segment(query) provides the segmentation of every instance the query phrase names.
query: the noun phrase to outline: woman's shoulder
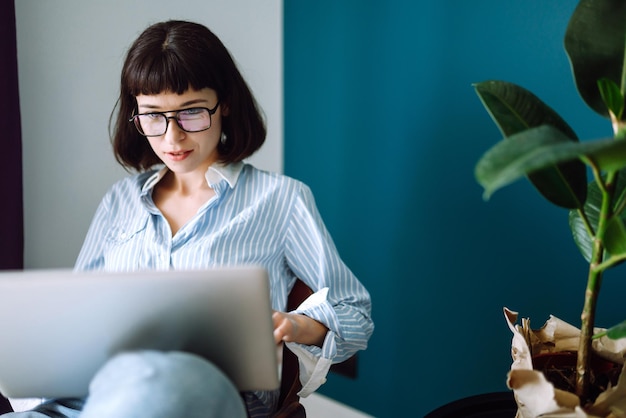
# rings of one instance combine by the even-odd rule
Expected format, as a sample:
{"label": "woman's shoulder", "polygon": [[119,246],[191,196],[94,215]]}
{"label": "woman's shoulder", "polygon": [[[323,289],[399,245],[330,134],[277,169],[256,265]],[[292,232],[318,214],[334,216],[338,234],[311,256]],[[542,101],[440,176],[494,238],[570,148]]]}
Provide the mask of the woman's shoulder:
{"label": "woman's shoulder", "polygon": [[293,178],[284,174],[268,171],[256,168],[247,164],[243,168],[237,188],[240,196],[246,196],[254,200],[262,200],[267,203],[272,201],[277,207],[292,208],[296,207],[298,201],[307,208],[315,207],[315,199],[311,190],[303,181]]}
{"label": "woman's shoulder", "polygon": [[266,170],[260,169],[250,164],[245,164],[242,170],[243,176],[246,182],[251,182],[265,184],[272,187],[278,187],[295,191],[309,188],[306,184],[299,180],[283,174]]}

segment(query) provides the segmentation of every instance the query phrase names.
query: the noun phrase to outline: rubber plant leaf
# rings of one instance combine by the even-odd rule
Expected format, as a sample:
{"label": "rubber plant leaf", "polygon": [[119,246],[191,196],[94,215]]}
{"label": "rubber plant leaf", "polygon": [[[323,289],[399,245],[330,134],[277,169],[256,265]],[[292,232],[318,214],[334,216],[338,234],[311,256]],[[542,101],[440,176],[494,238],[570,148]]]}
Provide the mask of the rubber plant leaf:
{"label": "rubber plant leaf", "polygon": [[569,161],[583,159],[593,160],[600,169],[609,170],[618,170],[626,165],[626,140],[616,140],[610,138],[581,142],[573,142],[558,130],[550,125],[546,125],[526,130],[502,140],[496,144],[481,157],[475,168],[475,178],[484,189],[484,198],[488,198],[497,190],[515,181],[524,176],[549,167]]}
{"label": "rubber plant leaf", "polygon": [[[474,84],[475,90],[486,109],[504,137],[510,137],[525,130],[543,125],[551,125],[562,133],[562,137],[566,138],[571,142],[578,142],[577,136],[573,130],[556,112],[528,90],[513,83],[495,80],[490,80]],[[559,206],[567,208],[581,208],[586,198],[586,168],[580,160],[569,160],[553,166],[545,166],[542,170],[529,173],[528,178],[538,191],[551,202]]]}
{"label": "rubber plant leaf", "polygon": [[624,97],[618,85],[611,80],[606,78],[604,78],[598,81],[598,87],[603,101],[610,112],[619,120],[622,116],[624,108]]}
{"label": "rubber plant leaf", "polygon": [[626,254],[626,228],[624,225],[624,221],[618,216],[610,218],[604,238],[604,245],[609,254],[613,256],[622,255]]}
{"label": "rubber plant leaf", "polygon": [[[604,244],[608,252],[612,255],[624,254],[626,251],[626,235],[624,231],[624,225],[626,222],[626,212],[622,211],[618,216],[611,219],[608,225],[606,234]],[[587,262],[591,262],[592,256],[593,243],[594,239],[587,230],[578,211],[572,210],[569,214],[569,224],[576,244]],[[588,189],[588,195],[587,200],[583,209],[586,217],[594,231],[596,230],[599,222],[599,217],[602,194],[596,182],[590,182]],[[618,175],[618,180],[615,187],[614,196],[620,196],[626,193],[626,170],[621,170]]]}
{"label": "rubber plant leaf", "polygon": [[621,322],[621,323],[610,328],[606,331],[606,335],[610,338],[614,340],[626,337],[626,321]]}
{"label": "rubber plant leaf", "polygon": [[597,113],[609,118],[609,113],[597,85],[598,81],[604,79],[609,79],[619,86],[623,97],[625,88],[624,75],[624,65],[626,41],[626,0],[580,0],[570,19],[566,31],[564,43],[567,54],[569,58],[576,86],[585,103]]}

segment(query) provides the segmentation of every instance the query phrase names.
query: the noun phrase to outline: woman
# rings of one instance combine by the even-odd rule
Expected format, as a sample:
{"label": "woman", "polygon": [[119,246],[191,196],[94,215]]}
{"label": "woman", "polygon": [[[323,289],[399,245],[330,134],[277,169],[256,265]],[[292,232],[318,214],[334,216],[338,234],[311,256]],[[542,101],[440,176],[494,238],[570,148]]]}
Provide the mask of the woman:
{"label": "woman", "polygon": [[[249,89],[223,43],[203,25],[181,21],[169,21],[151,25],[137,39],[128,52],[121,75],[119,106],[113,129],[113,146],[116,158],[125,167],[137,173],[113,185],[98,207],[75,267],[80,270],[130,271],[141,269],[191,269],[248,264],[263,265],[269,273],[276,343],[286,342],[300,359],[304,397],[323,383],[331,363],[340,362],[366,346],[373,329],[368,292],[343,263],[321,219],[309,187],[291,178],[259,170],[242,162],[262,146],[266,132],[263,118]],[[137,352],[124,354],[111,360],[94,378],[87,400],[50,400],[34,410],[16,416],[146,417],[269,416],[275,410],[278,392],[238,393],[226,377],[208,362],[184,353]],[[316,292],[300,309],[284,313],[287,297],[297,277]]]}

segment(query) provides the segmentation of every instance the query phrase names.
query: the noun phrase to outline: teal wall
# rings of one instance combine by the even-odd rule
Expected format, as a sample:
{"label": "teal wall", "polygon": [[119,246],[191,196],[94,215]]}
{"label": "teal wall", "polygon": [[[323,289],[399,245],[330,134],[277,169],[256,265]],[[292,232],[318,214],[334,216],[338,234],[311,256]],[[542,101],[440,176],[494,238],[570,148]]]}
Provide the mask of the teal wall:
{"label": "teal wall", "polygon": [[[309,183],[343,258],[371,291],[377,327],[368,350],[360,355],[359,379],[353,381],[333,374],[321,392],[379,417],[420,416],[448,401],[476,394],[506,389],[505,378],[510,365],[510,334],[501,312],[504,305],[532,318],[532,324],[539,328],[550,313],[577,324],[585,284],[586,266],[570,238],[566,212],[544,202],[524,180],[494,195],[488,203],[482,200],[482,191],[473,178],[473,166],[481,154],[501,137],[471,88],[471,83],[488,79],[511,80],[532,90],[564,116],[582,138],[610,135],[610,125],[585,107],[574,88],[561,40],[575,0],[454,0],[426,1],[284,0],[285,84],[285,173]],[[620,309],[625,288],[615,273],[606,279],[599,322],[608,325],[626,318]]]}

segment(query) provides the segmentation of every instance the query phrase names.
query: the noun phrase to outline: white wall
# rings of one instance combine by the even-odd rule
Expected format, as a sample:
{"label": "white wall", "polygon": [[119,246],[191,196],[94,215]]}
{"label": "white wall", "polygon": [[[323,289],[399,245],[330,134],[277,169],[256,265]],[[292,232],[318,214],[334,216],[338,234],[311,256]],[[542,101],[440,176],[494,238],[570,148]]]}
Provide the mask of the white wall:
{"label": "white wall", "polygon": [[108,119],[118,94],[119,75],[124,55],[129,45],[146,26],[157,21],[171,19],[193,20],[206,25],[217,34],[231,52],[265,112],[268,120],[268,139],[260,152],[250,160],[259,168],[282,172],[282,0],[187,0],[174,2],[161,0],[124,1],[116,0],[16,0],[16,12],[20,97],[21,104],[24,176],[25,231],[25,264],[27,268],[72,267],[96,206],[109,186],[127,173],[117,165],[112,154],[108,134]]}

